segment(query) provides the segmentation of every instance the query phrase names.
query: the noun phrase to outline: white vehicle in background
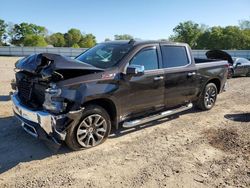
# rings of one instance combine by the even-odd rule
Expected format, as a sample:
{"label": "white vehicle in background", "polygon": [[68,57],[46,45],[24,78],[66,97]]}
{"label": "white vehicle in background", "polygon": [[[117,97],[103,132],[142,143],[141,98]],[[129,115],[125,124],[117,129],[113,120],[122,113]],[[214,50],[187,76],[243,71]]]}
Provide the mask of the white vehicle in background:
{"label": "white vehicle in background", "polygon": [[248,59],[239,57],[234,57],[232,58],[233,60],[233,64],[231,65],[230,66],[231,77],[238,76],[250,76],[250,61]]}

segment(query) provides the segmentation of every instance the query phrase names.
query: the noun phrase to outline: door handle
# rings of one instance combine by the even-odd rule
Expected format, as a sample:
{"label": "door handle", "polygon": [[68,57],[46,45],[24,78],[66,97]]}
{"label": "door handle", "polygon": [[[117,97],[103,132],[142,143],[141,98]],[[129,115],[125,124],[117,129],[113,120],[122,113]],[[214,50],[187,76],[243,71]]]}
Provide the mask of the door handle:
{"label": "door handle", "polygon": [[155,78],[154,76],[154,81],[163,80],[165,78],[162,76],[156,76]]}
{"label": "door handle", "polygon": [[196,72],[189,72],[187,75],[190,77],[196,75]]}

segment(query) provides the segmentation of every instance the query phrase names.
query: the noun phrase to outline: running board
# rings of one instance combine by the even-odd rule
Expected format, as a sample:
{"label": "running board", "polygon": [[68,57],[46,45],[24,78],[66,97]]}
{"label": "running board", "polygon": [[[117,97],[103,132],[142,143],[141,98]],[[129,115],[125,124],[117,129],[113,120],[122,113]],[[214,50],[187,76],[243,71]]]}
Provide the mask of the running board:
{"label": "running board", "polygon": [[165,111],[158,114],[154,115],[144,118],[131,121],[124,122],[122,126],[125,128],[131,128],[135,126],[149,122],[165,117],[178,113],[185,111],[192,108],[194,104],[190,103],[185,106],[172,110]]}

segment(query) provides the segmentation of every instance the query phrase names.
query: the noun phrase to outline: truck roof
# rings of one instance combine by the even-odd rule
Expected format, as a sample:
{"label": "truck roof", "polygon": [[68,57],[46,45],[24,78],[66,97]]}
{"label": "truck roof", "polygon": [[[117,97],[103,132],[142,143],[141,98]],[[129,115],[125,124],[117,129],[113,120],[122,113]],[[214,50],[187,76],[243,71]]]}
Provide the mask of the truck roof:
{"label": "truck roof", "polygon": [[188,45],[185,43],[174,42],[163,40],[138,40],[132,39],[130,40],[121,40],[107,41],[104,43],[117,44],[128,44],[130,43],[134,45],[141,45],[154,43],[165,44],[181,45]]}

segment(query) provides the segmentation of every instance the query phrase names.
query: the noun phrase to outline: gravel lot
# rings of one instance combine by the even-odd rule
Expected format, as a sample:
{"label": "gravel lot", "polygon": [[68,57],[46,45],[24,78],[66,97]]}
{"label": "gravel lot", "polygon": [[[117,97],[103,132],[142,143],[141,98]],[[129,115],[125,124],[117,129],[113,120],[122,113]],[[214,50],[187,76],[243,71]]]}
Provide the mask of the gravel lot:
{"label": "gravel lot", "polygon": [[14,75],[13,69],[16,58],[0,57],[0,175],[0,187],[200,187],[250,187],[250,78],[245,77],[230,79],[228,83],[228,91],[219,95],[216,106],[211,111],[203,112],[191,110],[174,117],[154,122],[142,127],[114,134],[103,144],[95,148],[76,152],[70,152],[65,145],[57,152],[53,152],[43,143],[30,136],[22,130],[19,123],[13,116],[8,95],[10,90],[10,81]]}

